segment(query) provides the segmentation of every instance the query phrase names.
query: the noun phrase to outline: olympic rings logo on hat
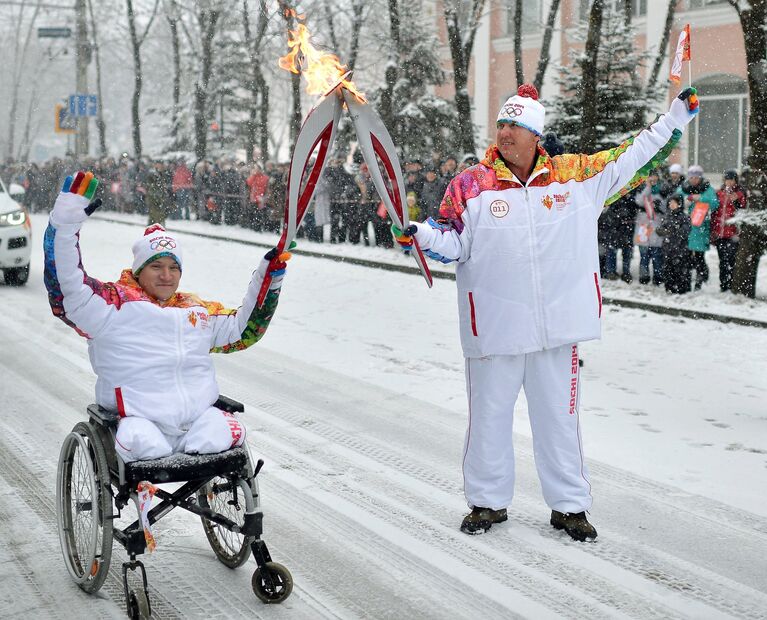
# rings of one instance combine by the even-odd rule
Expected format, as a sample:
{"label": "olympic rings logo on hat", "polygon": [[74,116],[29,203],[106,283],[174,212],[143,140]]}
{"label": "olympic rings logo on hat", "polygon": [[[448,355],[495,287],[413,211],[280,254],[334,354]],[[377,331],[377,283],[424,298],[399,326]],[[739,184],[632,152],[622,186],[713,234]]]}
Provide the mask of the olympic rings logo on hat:
{"label": "olympic rings logo on hat", "polygon": [[161,238],[157,240],[150,243],[150,249],[154,251],[161,248],[164,250],[170,250],[176,248],[176,244],[174,240],[170,238]]}
{"label": "olympic rings logo on hat", "polygon": [[509,103],[504,106],[503,111],[504,114],[515,117],[520,116],[524,113],[524,108],[521,104],[513,103]]}

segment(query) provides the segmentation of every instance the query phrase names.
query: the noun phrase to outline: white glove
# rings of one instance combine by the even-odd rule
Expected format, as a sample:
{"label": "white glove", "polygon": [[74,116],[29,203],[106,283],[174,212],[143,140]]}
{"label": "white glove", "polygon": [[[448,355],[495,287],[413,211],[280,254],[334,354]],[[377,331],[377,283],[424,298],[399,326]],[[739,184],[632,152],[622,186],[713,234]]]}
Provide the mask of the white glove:
{"label": "white glove", "polygon": [[699,103],[697,97],[697,92],[695,88],[687,88],[678,95],[673,101],[670,107],[668,114],[676,127],[683,128],[699,113]]}

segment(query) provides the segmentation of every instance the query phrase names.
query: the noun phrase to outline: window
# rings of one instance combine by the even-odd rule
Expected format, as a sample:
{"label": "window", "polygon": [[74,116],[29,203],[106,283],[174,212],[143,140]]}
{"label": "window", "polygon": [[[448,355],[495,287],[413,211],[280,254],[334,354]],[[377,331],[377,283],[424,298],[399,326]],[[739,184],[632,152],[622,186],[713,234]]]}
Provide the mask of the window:
{"label": "window", "polygon": [[727,3],[727,0],[687,0],[687,6],[688,10],[692,10],[701,9],[705,8],[710,5],[724,4]]}
{"label": "window", "polygon": [[747,86],[744,80],[735,76],[720,75],[706,78],[695,84],[701,101],[701,111],[692,123],[689,140],[689,164],[698,163],[707,172],[719,174],[728,169],[741,169],[745,162],[744,154],[748,137],[748,101]]}
{"label": "window", "polygon": [[[647,15],[647,0],[631,0],[632,10],[632,14],[634,17]],[[580,0],[579,5],[579,18],[582,22],[588,20],[592,3],[591,0]],[[624,4],[624,0],[605,0],[605,11],[623,11]]]}
{"label": "window", "polygon": [[[522,0],[522,34],[538,33],[542,28],[542,0]],[[516,4],[516,0],[507,0],[507,32],[509,36],[514,36],[514,17]]]}

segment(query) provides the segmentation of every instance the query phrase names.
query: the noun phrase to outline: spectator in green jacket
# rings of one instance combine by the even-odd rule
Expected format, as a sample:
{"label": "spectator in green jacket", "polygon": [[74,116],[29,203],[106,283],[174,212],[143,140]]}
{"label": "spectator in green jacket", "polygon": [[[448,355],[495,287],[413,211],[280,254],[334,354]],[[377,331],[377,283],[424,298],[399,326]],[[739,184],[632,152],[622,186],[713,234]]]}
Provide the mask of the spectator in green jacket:
{"label": "spectator in green jacket", "polygon": [[705,259],[705,253],[709,248],[711,215],[718,209],[719,205],[715,190],[704,176],[702,166],[694,165],[688,168],[688,181],[682,184],[680,191],[684,198],[687,212],[690,216],[692,226],[688,238],[688,247],[691,252],[691,269],[695,271],[696,275],[694,289],[698,290],[708,280],[709,272]]}

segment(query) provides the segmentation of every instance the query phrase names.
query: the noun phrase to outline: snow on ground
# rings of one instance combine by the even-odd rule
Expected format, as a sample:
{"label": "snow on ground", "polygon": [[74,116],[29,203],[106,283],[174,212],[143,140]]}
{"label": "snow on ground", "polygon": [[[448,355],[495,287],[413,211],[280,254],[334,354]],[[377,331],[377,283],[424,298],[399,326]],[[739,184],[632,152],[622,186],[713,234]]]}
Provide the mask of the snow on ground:
{"label": "snow on ground", "polygon": [[[596,497],[591,516],[601,535],[595,544],[578,544],[551,530],[535,474],[524,397],[516,405],[517,492],[508,523],[472,539],[456,531],[465,507],[461,492],[461,446],[466,421],[463,364],[459,343],[454,282],[438,279],[429,291],[420,277],[297,255],[290,263],[277,315],[265,339],[249,351],[215,359],[223,392],[245,403],[250,446],[268,462],[261,477],[266,514],[264,535],[274,558],[290,567],[296,580],[295,594],[280,607],[263,607],[248,590],[253,563],[232,573],[215,562],[196,519],[173,513],[158,524],[161,549],[146,561],[157,617],[426,618],[513,617],[760,618],[767,606],[767,330],[606,306],[602,341],[584,343],[582,410],[584,444]],[[0,600],[11,617],[120,617],[119,579],[112,577],[98,598],[80,594],[67,576],[58,549],[52,493],[59,444],[92,399],[93,384],[84,341],[50,315],[42,281],[41,250],[34,251],[31,282],[22,289],[0,288],[4,355],[0,365],[0,523],[10,544],[0,547]],[[180,234],[186,252],[182,288],[237,306],[262,249]],[[83,261],[91,276],[110,281],[130,262],[130,245],[143,228],[93,220],[82,232]],[[380,249],[335,247],[333,251],[403,259]],[[710,285],[698,297],[732,311],[735,304],[717,298]],[[45,219],[34,215],[35,244],[41,240]],[[275,238],[242,231],[241,235],[271,243]],[[767,317],[758,299],[749,311]],[[184,225],[210,232],[210,225],[193,222]],[[115,544],[114,569],[124,556]]]}

